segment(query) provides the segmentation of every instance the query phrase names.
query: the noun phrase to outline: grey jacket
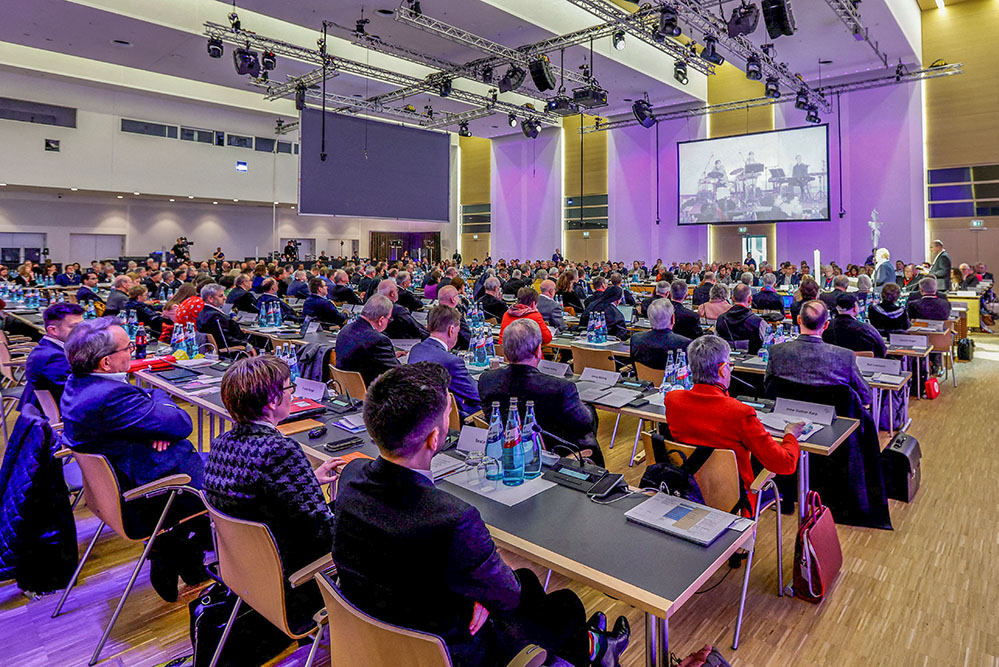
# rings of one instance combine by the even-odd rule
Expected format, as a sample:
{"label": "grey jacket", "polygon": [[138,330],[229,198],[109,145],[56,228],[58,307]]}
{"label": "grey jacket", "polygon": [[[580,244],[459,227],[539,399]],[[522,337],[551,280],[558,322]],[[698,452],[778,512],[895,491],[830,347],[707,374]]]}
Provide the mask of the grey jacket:
{"label": "grey jacket", "polygon": [[563,309],[557,302],[545,295],[539,295],[537,304],[537,308],[545,322],[559,331],[563,331],[567,329],[563,316]]}
{"label": "grey jacket", "polygon": [[820,386],[837,385],[848,385],[854,389],[865,406],[871,404],[871,389],[860,373],[853,351],[826,343],[821,338],[805,335],[801,335],[797,339],[773,346],[770,350],[769,361],[766,372],[766,380],[775,377],[801,384]]}

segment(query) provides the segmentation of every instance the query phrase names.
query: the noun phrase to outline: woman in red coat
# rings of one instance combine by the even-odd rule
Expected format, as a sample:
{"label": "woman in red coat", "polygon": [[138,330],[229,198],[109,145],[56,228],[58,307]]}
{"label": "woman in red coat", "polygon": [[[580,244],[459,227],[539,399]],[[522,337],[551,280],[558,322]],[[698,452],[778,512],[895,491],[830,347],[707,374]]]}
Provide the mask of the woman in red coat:
{"label": "woman in red coat", "polygon": [[503,343],[503,331],[511,322],[525,317],[535,320],[539,326],[542,336],[542,346],[550,343],[552,339],[552,332],[544,321],[542,316],[537,309],[538,294],[532,287],[523,287],[518,290],[516,303],[510,306],[506,313],[504,313],[501,324],[499,343]]}

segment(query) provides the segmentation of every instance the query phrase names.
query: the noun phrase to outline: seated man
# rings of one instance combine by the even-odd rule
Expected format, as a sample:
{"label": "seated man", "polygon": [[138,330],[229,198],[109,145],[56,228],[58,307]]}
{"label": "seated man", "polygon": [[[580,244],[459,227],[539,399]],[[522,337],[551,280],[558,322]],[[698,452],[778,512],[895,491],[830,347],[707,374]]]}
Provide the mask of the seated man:
{"label": "seated man", "polygon": [[505,664],[527,644],[536,643],[574,665],[615,666],[630,636],[627,620],[620,616],[611,633],[600,629],[607,621],[599,612],[587,625],[584,608],[577,596],[566,588],[546,595],[535,575],[526,569],[514,572],[501,558],[477,509],[434,485],[430,477],[431,458],[445,443],[450,409],[446,371],[436,364],[418,363],[391,370],[373,383],[364,404],[364,421],[381,454],[378,459],[352,461],[341,471],[333,521],[333,546],[342,594],[354,605],[381,621],[434,634],[443,638],[455,667],[492,667]]}
{"label": "seated man", "polygon": [[424,340],[429,336],[429,332],[419,323],[414,319],[410,311],[398,303],[399,294],[398,287],[391,279],[384,279],[377,287],[377,293],[387,298],[393,304],[391,318],[385,330],[385,335],[393,339],[415,339]]}
{"label": "seated man", "polygon": [[308,285],[310,293],[303,305],[303,315],[326,324],[341,326],[345,324],[346,318],[327,297],[328,289],[325,281],[320,277],[310,279]]}
{"label": "seated man", "polygon": [[106,303],[105,314],[116,314],[120,312],[128,300],[128,292],[133,285],[132,279],[126,275],[120,275],[115,277],[112,283],[112,287]]}
{"label": "seated man", "polygon": [[362,301],[349,283],[349,275],[342,269],[338,269],[333,276],[333,280],[334,287],[330,293],[329,298],[334,301],[344,304],[361,305]]}
{"label": "seated man", "polygon": [[669,298],[674,307],[674,320],[673,331],[677,334],[693,340],[703,334],[698,313],[686,307],[683,303],[687,296],[688,286],[684,280],[674,280],[670,285],[670,294]]}
{"label": "seated man", "polygon": [[[729,345],[716,335],[705,335],[692,342],[688,348],[688,358],[694,386],[690,391],[672,391],[665,395],[665,415],[672,439],[680,443],[695,446],[702,445],[735,451],[742,492],[746,495],[756,476],[752,462],[754,458],[766,469],[777,474],[791,474],[795,472],[799,454],[798,436],[803,432],[804,421],[786,425],[782,439],[779,443],[769,434],[758,418],[754,409],[727,395],[732,376]],[[753,516],[755,496],[749,496],[751,505],[741,507],[744,515]]]}
{"label": "seated man", "polygon": [[272,277],[267,277],[262,281],[261,286],[262,293],[258,298],[256,304],[258,309],[264,309],[272,307],[270,304],[276,304],[281,311],[282,318],[285,320],[299,320],[301,319],[294,309],[278,297],[279,281]]}
{"label": "seated man", "polygon": [[849,285],[849,277],[845,275],[839,275],[834,278],[832,282],[833,287],[833,291],[829,292],[823,292],[819,297],[831,313],[836,306],[836,301],[840,293],[846,293]]}
{"label": "seated man", "polygon": [[[406,271],[401,271],[396,274],[396,279],[398,287],[398,304],[406,308],[411,312],[421,310],[423,306],[421,299],[411,291],[412,281],[410,273]],[[440,293],[440,287],[438,290],[438,300]]]}
{"label": "seated man", "polygon": [[478,304],[485,312],[488,317],[494,317],[499,323],[507,310],[507,305],[502,298],[500,279],[493,277],[485,279],[484,286],[484,293],[478,300]]}
{"label": "seated man", "polygon": [[712,287],[716,282],[715,273],[711,271],[705,271],[704,280],[694,290],[692,296],[692,305],[696,307],[709,301]]}
{"label": "seated man", "polygon": [[670,289],[671,285],[668,281],[658,281],[652,295],[644,299],[639,303],[638,308],[640,314],[648,318],[649,305],[657,299],[669,298],[671,291]]}
{"label": "seated man", "polygon": [[252,280],[251,276],[245,273],[236,276],[233,289],[229,293],[226,299],[225,303],[232,304],[232,309],[239,312],[247,312],[255,314],[259,313],[257,306],[257,298],[255,294],[249,290]]}
{"label": "seated man", "polygon": [[148,304],[148,289],[143,285],[137,284],[132,286],[129,291],[129,300],[123,305],[122,312],[134,312],[139,323],[156,334],[157,338],[162,330],[164,319],[161,313],[157,312],[157,308]]}
{"label": "seated man", "polygon": [[461,358],[451,353],[459,334],[461,315],[455,308],[444,305],[437,305],[429,312],[428,323],[429,337],[412,348],[409,355],[409,364],[424,361],[436,363],[442,366],[448,371],[450,378],[448,387],[455,398],[457,408],[463,420],[479,409],[479,397],[477,384],[472,379],[467,367]]}
{"label": "seated man", "polygon": [[303,270],[294,272],[294,277],[287,289],[287,297],[300,299],[304,300],[308,298],[311,292],[310,283],[307,279],[307,273]]}
{"label": "seated man", "polygon": [[497,400],[505,415],[511,396],[517,397],[522,407],[527,399],[535,401],[537,420],[545,438],[546,446],[554,452],[566,444],[574,450],[590,448],[593,452],[592,459],[598,465],[603,465],[603,456],[596,438],[597,418],[595,410],[581,401],[575,385],[570,381],[544,374],[536,369],[541,358],[542,334],[536,322],[527,317],[512,322],[505,331],[503,348],[508,367],[487,371],[480,376],[478,386],[481,404],[489,408]]}
{"label": "seated man", "polygon": [[901,296],[901,289],[896,283],[886,283],[882,289],[880,302],[872,305],[868,312],[870,324],[883,336],[895,332],[904,332],[909,328],[910,324],[906,308],[897,303]]}
{"label": "seated man", "polygon": [[555,328],[556,331],[563,331],[568,328],[564,321],[563,310],[555,299],[556,282],[547,279],[540,282],[540,293],[538,298],[537,307],[545,323]]}
{"label": "seated man", "polygon": [[[855,295],[850,293],[841,293],[837,300],[837,314],[822,335],[822,340],[827,343],[848,349],[857,352],[873,352],[875,357],[884,358],[886,354],[886,346],[880,333],[870,324],[858,321],[860,307]],[[888,283],[896,287],[894,283]]]}
{"label": "seated man", "polygon": [[773,273],[767,272],[762,278],[762,288],[759,292],[752,296],[752,308],[757,310],[772,311],[779,311],[783,317],[785,310],[782,297],[775,291],[776,277]]}
{"label": "seated man", "polygon": [[398,357],[404,354],[395,350],[390,339],[383,334],[391,318],[393,304],[388,298],[381,295],[375,295],[364,305],[359,317],[342,328],[336,340],[335,351],[336,359],[335,364],[338,369],[360,372],[366,385],[370,385],[376,377],[399,364]]}
{"label": "seated man", "polygon": [[[249,337],[242,329],[237,322],[222,312],[221,308],[225,301],[224,290],[221,285],[210,283],[201,288],[200,296],[205,306],[196,317],[196,331],[213,337],[216,345],[221,349],[247,345]],[[255,354],[251,346],[246,349],[251,357]]]}
{"label": "seated man", "polygon": [[64,272],[56,276],[56,283],[60,286],[64,287],[78,285],[81,283],[81,276],[76,271],[75,264],[69,263],[64,266]]}
{"label": "seated man", "polygon": [[[193,431],[191,417],[160,389],[147,390],[126,382],[134,345],[116,317],[104,317],[79,323],[66,340],[66,353],[71,369],[60,404],[64,427],[63,441],[72,450],[106,456],[123,492],[167,476],[180,473],[190,475],[190,486],[200,489],[203,483],[203,461],[188,438]],[[190,585],[197,584],[205,578],[203,554],[210,545],[207,521],[194,520],[185,523],[157,538],[150,556],[152,564],[150,579],[156,592],[168,602],[177,600],[178,574]],[[130,535],[146,535],[154,529],[166,498],[161,497],[124,504],[125,531]],[[174,521],[204,510],[200,499],[191,493],[175,497],[171,512]]]}
{"label": "seated man", "polygon": [[95,304],[104,304],[104,301],[96,292],[98,281],[98,274],[94,273],[88,273],[83,277],[81,286],[77,292],[77,303],[83,304],[92,300]]}
{"label": "seated man", "polygon": [[951,305],[947,297],[937,292],[937,285],[936,278],[930,276],[922,279],[919,283],[919,291],[920,297],[917,301],[910,298],[907,309],[910,320],[927,320],[944,321],[950,318]]}
{"label": "seated man", "polygon": [[43,321],[46,333],[28,356],[25,367],[24,386],[18,405],[19,412],[28,403],[38,406],[34,394],[35,390],[45,390],[51,393],[56,405],[59,404],[70,369],[63,345],[74,328],[83,321],[83,308],[75,304],[63,303],[49,306],[43,313]]}
{"label": "seated man", "polygon": [[674,322],[674,306],[668,299],[660,299],[655,301],[650,305],[648,314],[652,330],[648,332],[637,333],[632,336],[630,342],[630,349],[632,361],[657,370],[664,370],[669,351],[686,350],[691,341],[687,338],[674,333],[672,329]]}
{"label": "seated man", "polygon": [[456,309],[459,312],[460,318],[458,338],[453,349],[464,350],[469,349],[471,336],[470,329],[467,323],[466,319],[459,306],[461,302],[461,297],[457,289],[453,285],[442,287],[438,296],[438,301],[439,305],[449,306]]}
{"label": "seated man", "polygon": [[752,296],[751,287],[743,283],[739,283],[732,290],[732,307],[718,317],[716,324],[716,330],[719,336],[730,342],[747,341],[749,353],[755,355],[763,345],[763,335],[767,325],[762,318],[751,311]]}
{"label": "seated man", "polygon": [[513,322],[519,319],[526,318],[534,320],[538,325],[542,335],[542,344],[547,345],[553,338],[552,333],[537,308],[538,294],[530,287],[521,287],[517,295],[517,301],[508,308],[507,312],[503,315],[498,343],[502,344],[505,329]]}
{"label": "seated man", "polygon": [[822,335],[829,323],[829,311],[821,300],[813,300],[803,304],[799,316],[799,321],[801,333],[797,339],[774,345],[770,350],[769,362],[766,371],[766,379],[779,378],[800,384],[819,386],[846,385],[854,389],[864,406],[871,403],[871,389],[861,374],[852,351],[823,342]]}

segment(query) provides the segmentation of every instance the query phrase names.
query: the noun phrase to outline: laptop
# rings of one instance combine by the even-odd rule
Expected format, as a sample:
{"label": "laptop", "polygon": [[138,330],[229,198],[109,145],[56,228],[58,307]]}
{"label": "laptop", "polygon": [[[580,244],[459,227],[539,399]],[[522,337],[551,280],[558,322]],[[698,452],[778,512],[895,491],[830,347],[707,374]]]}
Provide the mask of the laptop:
{"label": "laptop", "polygon": [[428,325],[429,312],[425,311],[416,311],[411,314],[415,321],[425,327]]}
{"label": "laptop", "polygon": [[618,309],[621,313],[626,323],[631,323],[634,318],[634,312],[635,308],[632,306],[619,305]]}
{"label": "laptop", "polygon": [[785,309],[789,309],[793,302],[793,294],[783,294],[782,297],[783,305]]}
{"label": "laptop", "polygon": [[226,303],[222,305],[221,310],[224,314],[228,316],[230,315],[233,308],[233,304],[231,303]]}

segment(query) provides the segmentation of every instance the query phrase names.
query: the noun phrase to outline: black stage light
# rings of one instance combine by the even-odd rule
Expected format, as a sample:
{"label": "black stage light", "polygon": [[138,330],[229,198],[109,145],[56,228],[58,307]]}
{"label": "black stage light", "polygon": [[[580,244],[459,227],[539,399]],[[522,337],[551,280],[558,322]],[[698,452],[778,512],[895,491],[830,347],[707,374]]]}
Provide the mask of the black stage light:
{"label": "black stage light", "polygon": [[655,34],[657,41],[661,41],[666,37],[678,37],[683,33],[678,23],[678,18],[676,10],[672,8],[663,6],[660,11],[659,22]]}
{"label": "black stage light", "polygon": [[510,127],[516,127],[518,123],[517,117],[513,114],[512,113],[508,115],[508,123]]}
{"label": "black stage light", "polygon": [[821,119],[818,114],[818,110],[817,106],[813,105],[808,108],[805,119],[807,122],[815,124],[821,123]]}
{"label": "black stage light", "polygon": [[272,51],[267,51],[262,53],[261,58],[261,66],[263,70],[274,70],[276,67],[276,54]]}
{"label": "black stage light", "polygon": [[224,50],[222,41],[217,38],[209,38],[207,45],[207,50],[209,57],[218,59],[222,57]]}
{"label": "black stage light", "polygon": [[657,123],[657,119],[653,114],[651,105],[647,100],[639,99],[634,102],[632,106],[632,110],[637,121],[645,128],[651,128]]}
{"label": "black stage light", "polygon": [[540,132],[541,128],[541,124],[539,120],[529,118],[522,120],[521,125],[522,132],[527,138],[536,139]]}
{"label": "black stage light", "polygon": [[486,65],[480,71],[480,80],[485,83],[490,84],[493,82],[494,70],[492,66]]}
{"label": "black stage light", "polygon": [[532,79],[538,91],[543,92],[556,88],[556,79],[551,70],[551,66],[550,61],[547,55],[543,54],[530,62],[529,69]]}
{"label": "black stage light", "polygon": [[612,43],[614,48],[619,51],[625,49],[625,34],[622,30],[618,30],[613,33],[612,38]]}
{"label": "black stage light", "polygon": [[779,87],[779,80],[775,77],[770,77],[766,79],[765,90],[765,97],[773,99],[778,99],[781,95]]}
{"label": "black stage light", "polygon": [[721,66],[725,61],[724,57],[718,53],[716,48],[717,40],[714,36],[706,35],[704,38],[704,47],[700,55],[701,58],[706,61],[716,65]]}
{"label": "black stage light", "polygon": [[234,66],[238,75],[244,75],[248,74],[254,77],[258,77],[260,73],[260,62],[258,58],[257,53],[247,48],[239,48],[234,51],[233,56]]}
{"label": "black stage light", "polygon": [[809,98],[807,93],[804,90],[797,92],[794,105],[796,109],[803,110],[807,110],[809,107]]}
{"label": "black stage light", "polygon": [[687,63],[683,60],[676,60],[674,64],[674,79],[684,86],[688,83],[687,68]]}
{"label": "black stage light", "polygon": [[463,137],[470,137],[472,136],[469,130],[468,123],[464,121],[459,124],[458,136]]}
{"label": "black stage light", "polygon": [[511,65],[499,82],[498,87],[500,92],[507,92],[517,90],[523,83],[526,77],[526,71],[515,65]]}
{"label": "black stage light", "polygon": [[795,31],[795,23],[791,9],[789,0],[762,0],[761,4],[764,20],[768,34],[771,39],[775,39],[782,35],[793,35]]}
{"label": "black stage light", "polygon": [[760,15],[759,9],[754,5],[743,0],[742,5],[734,10],[728,21],[728,33],[730,37],[735,37],[741,35],[747,35],[753,33],[757,28]]}
{"label": "black stage light", "polygon": [[452,81],[449,77],[440,82],[439,92],[440,96],[444,98],[448,97],[452,91]]}
{"label": "black stage light", "polygon": [[296,86],[295,97],[295,108],[300,111],[304,109],[305,105],[306,95],[306,90],[305,86]]}
{"label": "black stage light", "polygon": [[749,58],[746,63],[746,78],[752,80],[762,80],[763,76],[762,71],[762,65],[760,59],[754,55]]}

